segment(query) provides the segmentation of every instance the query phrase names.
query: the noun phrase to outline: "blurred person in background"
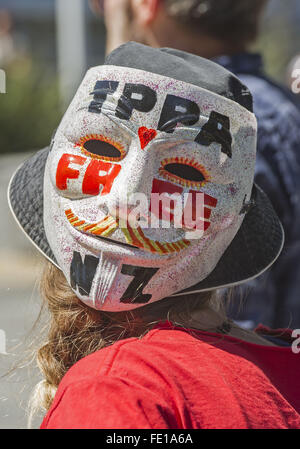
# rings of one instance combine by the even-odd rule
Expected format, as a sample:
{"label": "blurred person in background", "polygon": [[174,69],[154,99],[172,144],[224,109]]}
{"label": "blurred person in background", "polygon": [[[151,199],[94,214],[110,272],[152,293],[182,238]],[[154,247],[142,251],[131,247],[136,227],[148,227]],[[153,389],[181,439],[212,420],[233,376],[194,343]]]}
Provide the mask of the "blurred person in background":
{"label": "blurred person in background", "polygon": [[300,276],[300,111],[296,98],[287,88],[276,83],[265,75],[261,55],[252,53],[248,50],[258,37],[260,20],[268,0],[170,0],[92,0],[91,4],[95,11],[104,17],[107,30],[107,54],[126,41],[134,40],[156,47],[171,47],[214,60],[237,75],[249,88],[254,98],[254,111],[258,120],[258,138],[256,174],[256,181],[266,192],[271,199],[284,227],[286,238],[284,251],[271,271],[256,280],[249,283],[249,287],[243,293],[247,301],[242,311],[232,311],[233,318],[249,322],[250,327],[262,322],[274,327],[300,327],[299,284]]}

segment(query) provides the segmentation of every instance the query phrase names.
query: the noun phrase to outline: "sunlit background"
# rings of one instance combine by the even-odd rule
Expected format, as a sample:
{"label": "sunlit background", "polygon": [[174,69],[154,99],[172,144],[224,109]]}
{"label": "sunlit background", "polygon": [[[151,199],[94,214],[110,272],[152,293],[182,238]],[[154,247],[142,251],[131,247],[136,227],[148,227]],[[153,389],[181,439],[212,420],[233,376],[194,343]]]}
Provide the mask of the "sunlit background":
{"label": "sunlit background", "polygon": [[[103,22],[92,14],[86,0],[0,0],[0,68],[6,72],[6,94],[0,93],[0,193],[2,232],[0,236],[0,331],[6,335],[6,344],[0,342],[0,375],[4,374],[16,361],[20,360],[24,367],[15,371],[0,380],[0,428],[26,428],[25,408],[31,388],[40,379],[37,370],[31,370],[25,357],[26,338],[39,312],[39,296],[35,284],[40,272],[41,260],[35,249],[31,247],[10,216],[6,200],[7,185],[14,170],[31,153],[49,144],[52,135],[60,120],[68,102],[73,95],[87,67],[101,64],[104,58],[105,30]],[[260,39],[252,50],[263,53],[267,73],[282,83],[287,83],[289,63],[295,55],[300,53],[300,0],[272,0],[263,20]],[[39,427],[40,417],[33,422],[35,427]],[[22,344],[17,349],[13,346],[17,344]]]}

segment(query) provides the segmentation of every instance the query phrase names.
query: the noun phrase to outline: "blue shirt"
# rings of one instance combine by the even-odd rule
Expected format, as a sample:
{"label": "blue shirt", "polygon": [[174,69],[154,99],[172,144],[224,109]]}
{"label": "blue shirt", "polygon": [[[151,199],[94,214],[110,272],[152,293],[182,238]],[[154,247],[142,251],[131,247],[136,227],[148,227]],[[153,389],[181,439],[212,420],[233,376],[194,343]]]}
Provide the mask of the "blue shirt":
{"label": "blue shirt", "polygon": [[254,112],[258,121],[258,142],[257,146],[256,183],[262,187],[269,197],[284,227],[286,240],[283,252],[270,270],[252,282],[247,287],[242,287],[243,295],[247,297],[243,312],[232,311],[233,316],[240,320],[251,320],[254,324],[263,323],[272,327],[281,327],[300,328],[300,97],[295,96],[286,88],[276,83],[265,75],[261,55],[245,53],[240,55],[218,57],[215,61],[237,75],[252,93],[254,102]]}

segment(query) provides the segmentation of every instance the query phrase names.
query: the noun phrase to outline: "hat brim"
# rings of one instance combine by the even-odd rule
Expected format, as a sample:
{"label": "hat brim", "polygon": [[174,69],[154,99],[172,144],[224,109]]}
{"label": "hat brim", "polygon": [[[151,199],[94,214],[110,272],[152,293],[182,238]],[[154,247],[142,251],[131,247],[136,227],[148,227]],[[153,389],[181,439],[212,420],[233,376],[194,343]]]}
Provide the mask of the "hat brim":
{"label": "hat brim", "polygon": [[[284,242],[284,233],[283,228],[267,196],[258,186],[254,185],[253,194],[256,203],[247,214],[237,234],[210,275],[203,280],[188,288],[173,295],[176,296],[232,286],[254,279],[268,269],[280,255]],[[50,247],[45,233],[43,221],[43,194],[44,172],[47,158],[50,150],[46,148],[37,153],[21,165],[13,175],[8,188],[8,199],[11,210],[16,220],[27,236],[45,257],[60,268]]]}

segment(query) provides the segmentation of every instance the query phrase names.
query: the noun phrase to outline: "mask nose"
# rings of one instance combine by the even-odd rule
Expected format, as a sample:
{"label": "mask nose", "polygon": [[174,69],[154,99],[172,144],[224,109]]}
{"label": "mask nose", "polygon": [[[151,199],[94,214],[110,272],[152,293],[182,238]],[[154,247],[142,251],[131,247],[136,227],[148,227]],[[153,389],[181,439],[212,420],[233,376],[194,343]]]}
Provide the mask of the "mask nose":
{"label": "mask nose", "polygon": [[152,151],[144,151],[140,148],[145,146],[158,135],[156,131],[145,127],[139,128],[137,139],[132,142],[126,157],[122,163],[122,167],[118,175],[114,181],[110,194],[99,198],[101,202],[105,202],[113,216],[117,216],[119,212],[125,211],[125,214],[128,213],[138,205],[141,212],[141,216],[147,216],[149,208],[153,179],[156,175],[158,170],[158,160],[157,152],[154,147]]}

